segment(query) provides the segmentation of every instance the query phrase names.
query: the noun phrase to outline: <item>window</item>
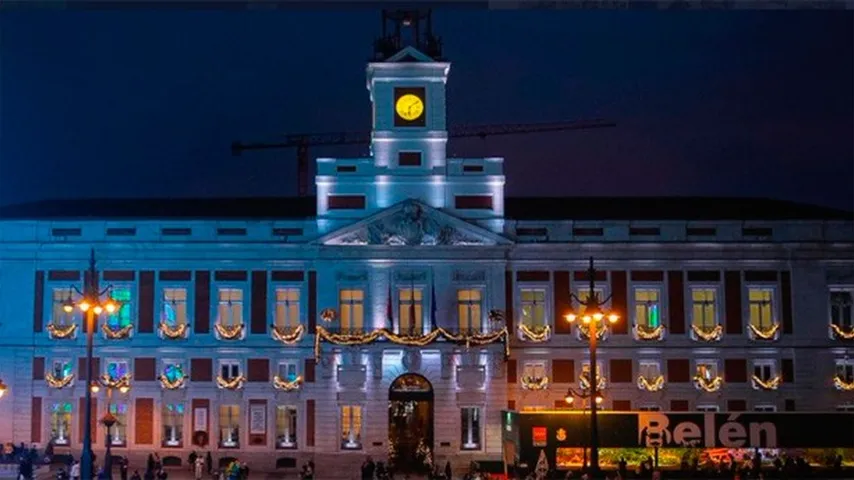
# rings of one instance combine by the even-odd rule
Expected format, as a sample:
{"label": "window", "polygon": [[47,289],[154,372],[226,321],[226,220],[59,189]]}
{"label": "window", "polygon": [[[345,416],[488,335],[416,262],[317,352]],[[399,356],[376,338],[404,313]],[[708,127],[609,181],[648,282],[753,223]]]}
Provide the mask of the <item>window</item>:
{"label": "window", "polygon": [[279,448],[297,448],[297,410],[295,406],[279,405],[276,408],[276,446]]}
{"label": "window", "polygon": [[[576,296],[581,304],[582,303],[586,302],[589,296],[590,292],[589,288],[583,288],[576,291]],[[595,287],[593,290],[600,302],[606,298],[605,289],[601,287]]]}
{"label": "window", "polygon": [[717,296],[717,291],[715,288],[701,287],[691,289],[692,315],[691,320],[693,325],[701,329],[706,330],[713,329],[718,325],[716,300]]}
{"label": "window", "polygon": [[522,378],[525,379],[525,378],[537,380],[542,379],[547,377],[546,365],[545,361],[526,361],[524,365],[522,372]]}
{"label": "window", "polygon": [[220,375],[222,379],[226,381],[230,381],[240,377],[241,373],[240,365],[239,361],[235,360],[220,360]]}
{"label": "window", "polygon": [[830,320],[832,324],[849,329],[853,328],[852,321],[852,295],[851,291],[831,291],[830,296]]}
{"label": "window", "polygon": [[719,406],[717,405],[709,404],[705,404],[703,405],[697,405],[697,411],[706,412],[718,412],[719,410]]}
{"label": "window", "polygon": [[659,361],[655,360],[640,360],[639,363],[639,375],[644,378],[648,380],[653,380],[661,376],[661,365]]}
{"label": "window", "polygon": [[778,410],[777,409],[776,405],[759,404],[754,406],[754,411],[759,412],[775,412]]}
{"label": "window", "polygon": [[183,426],[185,409],[184,404],[180,403],[175,404],[169,403],[164,405],[162,409],[163,443],[164,447],[178,447],[182,446],[183,436]]}
{"label": "window", "polygon": [[221,405],[219,411],[220,440],[220,448],[239,448],[239,426],[240,412],[239,405]]}
{"label": "window", "polygon": [[768,382],[776,377],[776,365],[774,360],[756,360],[754,363],[754,368],[753,375],[757,378],[764,382]]}
{"label": "window", "polygon": [[239,288],[218,288],[218,317],[217,322],[223,326],[234,327],[243,325],[243,290]]}
{"label": "window", "polygon": [[718,372],[717,363],[713,361],[709,360],[698,360],[696,366],[696,374],[701,377],[704,381],[710,382],[714,380],[718,377]]}
{"label": "window", "polygon": [[296,329],[300,324],[300,289],[291,287],[277,287],[275,290],[275,327],[282,329]]}
{"label": "window", "polygon": [[76,309],[69,313],[64,310],[64,307],[67,301],[72,298],[73,289],[70,287],[55,287],[52,291],[52,311],[51,320],[53,325],[60,326],[67,326],[74,323],[74,317]]}
{"label": "window", "polygon": [[[590,385],[590,363],[586,360],[582,365],[581,374],[580,372],[579,381],[580,385],[586,390],[585,385]],[[601,365],[597,363],[596,370],[597,382],[599,389],[604,388],[606,382]]]}
{"label": "window", "polygon": [[50,373],[54,380],[61,380],[67,378],[73,374],[73,364],[70,360],[60,359],[54,359],[52,363]]}
{"label": "window", "polygon": [[116,418],[116,422],[112,429],[112,446],[125,446],[127,443],[128,408],[127,403],[111,403],[109,407],[110,413]]}
{"label": "window", "polygon": [[421,333],[423,320],[423,289],[419,287],[398,288],[398,303],[399,333]]}
{"label": "window", "polygon": [[362,407],[355,405],[346,405],[341,407],[341,449],[361,449],[362,417]]}
{"label": "window", "polygon": [[479,450],[481,447],[481,413],[479,407],[463,407],[461,410],[461,450]]}
{"label": "window", "polygon": [[106,373],[112,382],[120,379],[130,373],[129,365],[127,360],[108,360],[106,369],[107,367]]}
{"label": "window", "polygon": [[660,411],[661,409],[662,408],[658,405],[652,404],[645,404],[647,405],[642,405],[638,406],[638,410],[641,411]]}
{"label": "window", "polygon": [[542,288],[524,288],[520,290],[521,310],[521,323],[528,327],[545,327],[546,323],[546,290]]}
{"label": "window", "polygon": [[340,291],[339,302],[339,309],[341,317],[341,329],[344,331],[362,331],[364,323],[364,291],[360,289],[345,289]]}
{"label": "window", "polygon": [[482,290],[474,288],[465,288],[457,290],[458,317],[460,331],[465,332],[480,333],[482,326]]}
{"label": "window", "polygon": [[188,313],[187,308],[188,292],[186,288],[180,287],[168,287],[162,289],[162,316],[161,321],[170,327],[178,327],[187,324]]}
{"label": "window", "polygon": [[636,288],[634,291],[635,313],[635,325],[652,330],[661,326],[661,305],[659,289],[653,288]]}
{"label": "window", "polygon": [[837,360],[836,365],[836,377],[842,381],[848,384],[854,383],[854,361],[847,359],[843,359],[841,360]]}
{"label": "window", "polygon": [[64,402],[60,403],[54,403],[51,407],[51,415],[50,419],[51,431],[51,439],[55,445],[68,446],[71,441],[71,433],[72,409],[73,407],[71,402]]}
{"label": "window", "polygon": [[773,288],[765,287],[749,287],[748,291],[749,313],[750,324],[757,329],[768,329],[775,325],[773,300],[774,292]]}
{"label": "window", "polygon": [[297,361],[285,361],[279,362],[278,367],[277,374],[280,379],[289,382],[293,382],[298,378]]}
{"label": "window", "polygon": [[133,324],[132,314],[133,310],[132,295],[132,291],[130,286],[115,286],[110,289],[110,297],[117,303],[119,308],[113,313],[108,315],[107,320],[107,324],[111,330],[120,330]]}
{"label": "window", "polygon": [[182,363],[180,361],[170,360],[164,360],[164,366],[162,376],[171,384],[178,384],[185,379],[185,375]]}

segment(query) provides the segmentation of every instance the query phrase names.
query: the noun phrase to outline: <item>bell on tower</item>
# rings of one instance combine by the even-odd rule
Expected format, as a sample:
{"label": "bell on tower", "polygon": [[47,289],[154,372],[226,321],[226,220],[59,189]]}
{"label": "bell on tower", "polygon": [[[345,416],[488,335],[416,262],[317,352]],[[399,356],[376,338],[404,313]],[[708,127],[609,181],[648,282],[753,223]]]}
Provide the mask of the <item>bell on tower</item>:
{"label": "bell on tower", "polygon": [[379,62],[385,61],[407,47],[412,47],[437,62],[443,61],[442,54],[442,44],[441,39],[433,34],[432,27],[432,10],[400,10],[394,11],[382,10],[382,36],[375,41],[374,48],[374,55],[372,61]]}

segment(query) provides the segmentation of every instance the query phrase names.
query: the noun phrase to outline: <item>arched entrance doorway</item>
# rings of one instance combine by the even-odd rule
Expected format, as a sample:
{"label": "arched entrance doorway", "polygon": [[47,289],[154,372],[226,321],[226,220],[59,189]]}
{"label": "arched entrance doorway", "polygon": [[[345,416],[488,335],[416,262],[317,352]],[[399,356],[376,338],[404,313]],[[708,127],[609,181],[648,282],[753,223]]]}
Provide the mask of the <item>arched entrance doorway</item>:
{"label": "arched entrance doorway", "polygon": [[408,373],[400,376],[393,381],[389,390],[389,463],[399,472],[417,472],[426,470],[425,453],[433,454],[433,387],[426,378],[418,374]]}

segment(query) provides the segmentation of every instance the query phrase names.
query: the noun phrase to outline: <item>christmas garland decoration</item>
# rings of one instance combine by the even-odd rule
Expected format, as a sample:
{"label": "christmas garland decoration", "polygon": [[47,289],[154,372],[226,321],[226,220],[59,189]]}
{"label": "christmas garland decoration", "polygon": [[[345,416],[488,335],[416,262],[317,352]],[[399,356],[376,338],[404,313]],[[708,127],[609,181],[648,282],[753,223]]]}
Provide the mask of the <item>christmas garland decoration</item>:
{"label": "christmas garland decoration", "polygon": [[284,391],[288,392],[293,391],[299,389],[302,383],[302,377],[298,376],[295,380],[291,381],[284,380],[279,376],[277,375],[273,377],[273,385],[275,389]]}
{"label": "christmas garland decoration", "polygon": [[57,389],[62,389],[68,386],[73,382],[74,378],[74,374],[69,374],[61,378],[57,378],[51,373],[46,373],[45,378],[46,382],[49,387]]}
{"label": "christmas garland decoration", "polygon": [[[589,340],[590,337],[589,332],[589,327],[583,324],[578,326],[578,338],[581,340]],[[596,332],[596,336],[598,340],[604,340],[609,330],[607,325],[603,323],[599,327]]]}
{"label": "christmas garland decoration", "polygon": [[835,339],[850,340],[854,339],[854,328],[846,330],[839,326],[833,323],[829,323],[832,334]]}
{"label": "christmas garland decoration", "polygon": [[703,391],[711,393],[717,391],[722,387],[723,381],[722,377],[718,376],[710,380],[708,380],[704,377],[700,375],[696,375],[694,378],[696,388]]}
{"label": "christmas garland decoration", "polygon": [[186,334],[188,329],[186,323],[183,323],[176,326],[171,326],[164,322],[161,322],[159,326],[159,330],[161,334],[164,338],[173,339],[181,339],[186,338]]}
{"label": "christmas garland decoration", "polygon": [[327,323],[331,323],[333,321],[337,318],[337,312],[332,308],[325,308],[320,312],[320,316],[323,322]]}
{"label": "christmas garland decoration", "polygon": [[271,332],[272,338],[287,345],[292,345],[297,343],[303,338],[304,328],[301,323],[296,328],[292,329],[288,327],[279,327],[271,324]]}
{"label": "christmas garland decoration", "polygon": [[782,381],[781,376],[776,376],[772,378],[767,381],[764,381],[760,378],[753,374],[752,379],[752,387],[757,390],[777,390]]}
{"label": "christmas garland decoration", "polygon": [[840,376],[836,375],[833,379],[834,386],[837,390],[844,391],[854,391],[854,382],[848,382],[841,378]]}
{"label": "christmas garland decoration", "polygon": [[73,338],[76,332],[77,328],[77,324],[72,324],[64,326],[61,326],[53,324],[47,324],[47,330],[49,334],[52,339],[68,339]]}
{"label": "christmas garland decoration", "polygon": [[216,377],[217,386],[222,389],[234,390],[242,388],[245,381],[245,377],[241,375],[230,380],[226,380],[219,376]]}
{"label": "christmas garland decoration", "polygon": [[215,330],[219,339],[224,340],[234,340],[241,339],[244,330],[244,326],[243,324],[227,326],[216,322],[215,326]]}
{"label": "christmas garland decoration", "polygon": [[644,390],[650,392],[656,392],[660,391],[664,388],[665,384],[665,380],[663,376],[659,375],[651,380],[641,375],[639,376],[637,381],[637,385],[640,390]]}
{"label": "christmas garland decoration", "polygon": [[526,341],[536,343],[541,343],[547,341],[550,336],[551,330],[549,325],[542,326],[530,327],[524,324],[520,324],[518,328],[523,340]]}
{"label": "christmas garland decoration", "polygon": [[130,387],[131,374],[126,374],[116,379],[114,379],[107,374],[103,374],[100,379],[100,381],[105,387],[109,388],[113,388]]}
{"label": "christmas garland decoration", "polygon": [[777,340],[780,326],[780,324],[776,323],[770,327],[766,329],[761,329],[749,323],[749,330],[754,340],[758,339],[761,340]]}
{"label": "christmas garland decoration", "polygon": [[708,342],[712,342],[721,340],[723,332],[723,328],[721,325],[717,325],[710,330],[705,329],[696,325],[692,325],[692,330],[698,339],[704,341]]}
{"label": "christmas garland decoration", "polygon": [[369,344],[384,339],[398,345],[421,347],[428,345],[441,337],[448,341],[464,344],[468,349],[472,346],[486,345],[502,341],[504,345],[505,358],[510,356],[509,347],[508,330],[504,328],[496,332],[484,334],[454,334],[440,327],[426,334],[412,336],[398,335],[386,329],[378,329],[367,333],[351,334],[342,334],[332,333],[321,326],[317,326],[314,349],[315,358],[319,360],[321,351],[321,342],[325,341],[332,344],[342,346],[356,346]]}
{"label": "christmas garland decoration", "polygon": [[[590,390],[590,383],[589,372],[583,372],[579,377],[579,383],[582,390]],[[597,391],[603,390],[606,386],[606,379],[600,374],[602,373],[597,372]]]}
{"label": "christmas garland decoration", "polygon": [[539,377],[523,376],[521,380],[522,387],[527,390],[536,391],[544,390],[548,387],[549,381],[547,377]]}
{"label": "christmas garland decoration", "polygon": [[663,325],[651,329],[647,326],[639,325],[635,325],[635,331],[637,339],[641,340],[650,341],[660,341],[664,339],[665,329]]}
{"label": "christmas garland decoration", "polygon": [[186,382],[186,377],[182,375],[182,376],[171,382],[165,375],[160,375],[159,378],[161,385],[162,389],[173,390],[185,387]]}
{"label": "christmas garland decoration", "polygon": [[133,329],[133,325],[128,325],[117,330],[113,330],[106,322],[101,325],[101,329],[107,339],[112,340],[129,338]]}

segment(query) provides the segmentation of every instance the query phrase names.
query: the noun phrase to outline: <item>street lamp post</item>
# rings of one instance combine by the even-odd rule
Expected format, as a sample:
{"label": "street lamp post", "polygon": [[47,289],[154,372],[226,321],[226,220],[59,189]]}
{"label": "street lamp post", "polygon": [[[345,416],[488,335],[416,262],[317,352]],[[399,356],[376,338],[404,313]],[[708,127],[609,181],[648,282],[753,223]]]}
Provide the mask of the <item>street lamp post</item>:
{"label": "street lamp post", "polygon": [[71,313],[76,307],[86,314],[85,322],[87,338],[86,339],[86,386],[85,399],[83,447],[81,455],[81,478],[85,480],[92,480],[92,461],[93,455],[92,451],[91,428],[92,420],[91,397],[92,389],[88,388],[93,382],[93,345],[98,316],[104,311],[111,313],[118,309],[116,302],[109,298],[103,303],[100,298],[111,290],[109,286],[102,290],[99,289],[98,274],[95,262],[94,248],[90,254],[89,268],[81,291],[72,285],[71,288],[82,297],[75,303],[70,294],[63,304],[64,312]]}
{"label": "street lamp post", "polygon": [[113,441],[111,428],[117,423],[116,417],[111,413],[113,389],[118,389],[122,394],[127,393],[130,389],[130,384],[126,377],[114,380],[106,378],[100,379],[91,383],[89,390],[93,393],[98,393],[102,384],[106,390],[107,406],[106,411],[100,422],[106,427],[106,438],[104,468],[104,475],[106,479],[112,480],[112,459],[111,448]]}
{"label": "street lamp post", "polygon": [[570,293],[570,308],[573,299],[578,302],[581,309],[578,316],[573,311],[566,316],[567,322],[574,322],[579,316],[584,324],[580,328],[588,328],[590,364],[590,386],[588,396],[594,396],[594,401],[590,402],[590,466],[591,474],[595,476],[599,473],[598,429],[597,416],[598,404],[603,400],[598,388],[597,353],[597,348],[599,328],[606,318],[612,324],[619,320],[619,316],[613,313],[605,312],[603,308],[611,298],[609,297],[601,301],[595,289],[596,272],[592,256],[589,262],[589,267],[587,271],[589,286],[587,297],[583,300],[577,297],[574,293]]}

